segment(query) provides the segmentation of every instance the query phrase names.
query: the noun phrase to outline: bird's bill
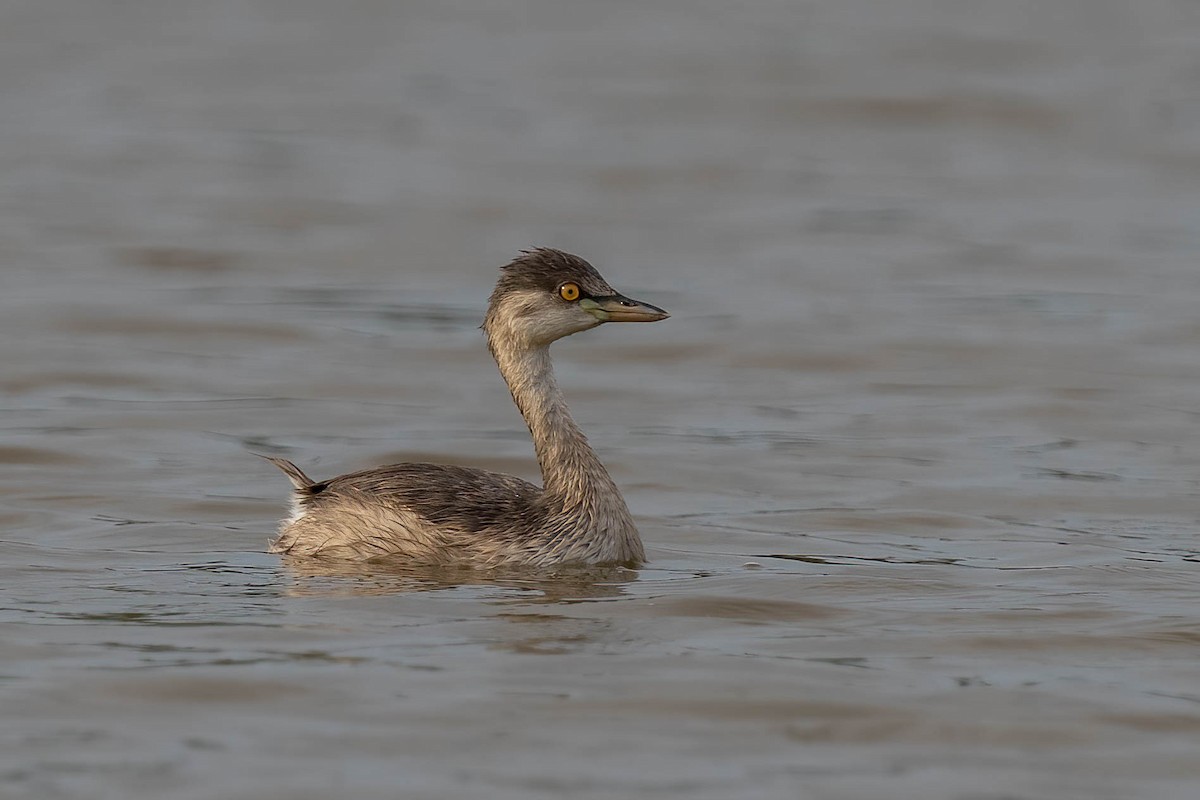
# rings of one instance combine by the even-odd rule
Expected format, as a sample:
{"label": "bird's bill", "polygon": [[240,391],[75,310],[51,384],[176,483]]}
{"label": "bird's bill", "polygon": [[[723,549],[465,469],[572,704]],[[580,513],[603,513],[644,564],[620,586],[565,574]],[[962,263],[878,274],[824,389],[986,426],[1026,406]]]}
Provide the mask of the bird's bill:
{"label": "bird's bill", "polygon": [[618,294],[609,296],[585,298],[579,302],[580,307],[602,322],[650,322],[663,320],[670,316],[666,310]]}

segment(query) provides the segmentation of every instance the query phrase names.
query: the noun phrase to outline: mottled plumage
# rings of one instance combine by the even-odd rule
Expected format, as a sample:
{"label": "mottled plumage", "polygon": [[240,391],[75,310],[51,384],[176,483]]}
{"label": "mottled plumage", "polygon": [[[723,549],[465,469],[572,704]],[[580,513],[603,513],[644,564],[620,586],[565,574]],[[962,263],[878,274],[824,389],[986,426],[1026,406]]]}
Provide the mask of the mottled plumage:
{"label": "mottled plumage", "polygon": [[531,432],[543,478],[543,488],[512,476],[464,467],[419,463],[392,465],[314,482],[290,461],[271,458],[290,478],[295,489],[293,513],[270,548],[272,552],[359,560],[391,556],[415,563],[476,565],[639,564],[645,559],[642,543],[621,494],[571,417],[554,378],[548,346],[558,338],[611,321],[654,321],[668,317],[665,311],[618,295],[589,263],[578,257],[549,248],[529,251],[502,269],[483,324],[489,347]]}

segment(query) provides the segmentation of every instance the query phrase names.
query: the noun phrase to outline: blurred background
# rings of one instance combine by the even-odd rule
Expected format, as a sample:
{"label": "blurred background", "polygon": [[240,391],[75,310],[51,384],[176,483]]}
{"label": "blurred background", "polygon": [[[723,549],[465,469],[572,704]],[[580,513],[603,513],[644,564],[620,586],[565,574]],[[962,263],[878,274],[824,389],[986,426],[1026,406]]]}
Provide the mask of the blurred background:
{"label": "blurred background", "polygon": [[[962,798],[1194,798],[1200,785],[1196,586],[1200,403],[1200,5],[1182,0],[890,0],[631,2],[131,1],[13,0],[0,6],[0,704],[0,797],[394,797],[401,786],[415,797]],[[506,578],[388,575],[287,564],[262,552],[286,501],[286,481],[251,453],[284,454],[318,477],[395,460],[453,461],[538,477],[527,435],[477,331],[499,264],[538,244],[582,254],[620,290],[673,312],[660,326],[609,326],[555,345],[561,385],[637,516],[653,562],[641,572]]]}

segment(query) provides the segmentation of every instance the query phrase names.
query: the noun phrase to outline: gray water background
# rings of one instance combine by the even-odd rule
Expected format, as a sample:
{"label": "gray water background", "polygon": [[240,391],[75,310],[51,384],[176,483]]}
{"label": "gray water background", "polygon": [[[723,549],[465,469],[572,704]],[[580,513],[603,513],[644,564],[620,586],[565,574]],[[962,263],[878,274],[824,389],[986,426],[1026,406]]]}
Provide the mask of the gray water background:
{"label": "gray water background", "polygon": [[[812,798],[816,800],[1111,800],[1200,797],[1200,539],[1200,6],[1190,2],[899,0],[892,2],[95,2],[49,0],[0,6],[0,798]],[[283,563],[263,549],[285,505],[286,481],[252,453],[286,454],[318,477],[395,460],[448,460],[538,477],[527,435],[476,329],[497,268],[521,248],[545,244],[584,254],[620,289],[673,311],[659,326],[609,326],[555,345],[559,375],[578,419],[626,492],[653,560],[644,570],[474,576],[327,568]]]}

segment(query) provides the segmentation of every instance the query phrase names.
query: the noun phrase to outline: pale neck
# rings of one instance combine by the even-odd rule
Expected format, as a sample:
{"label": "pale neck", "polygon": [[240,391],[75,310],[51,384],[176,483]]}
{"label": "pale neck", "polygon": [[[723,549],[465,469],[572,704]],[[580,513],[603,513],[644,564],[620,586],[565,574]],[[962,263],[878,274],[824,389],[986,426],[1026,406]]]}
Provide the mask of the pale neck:
{"label": "pale neck", "polygon": [[563,501],[565,508],[601,503],[611,499],[627,514],[624,503],[615,484],[571,416],[555,379],[548,346],[533,348],[507,347],[505,342],[491,339],[490,344],[498,366],[531,433],[546,493]]}

